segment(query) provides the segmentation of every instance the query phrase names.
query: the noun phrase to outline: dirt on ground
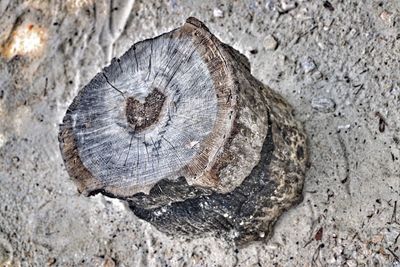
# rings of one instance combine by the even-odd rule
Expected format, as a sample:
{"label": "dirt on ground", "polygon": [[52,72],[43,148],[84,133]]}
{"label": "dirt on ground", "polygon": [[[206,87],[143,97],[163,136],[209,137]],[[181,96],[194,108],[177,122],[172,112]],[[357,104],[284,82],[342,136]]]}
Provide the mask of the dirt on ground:
{"label": "dirt on ground", "polygon": [[[400,2],[396,0],[322,0],[205,1],[82,0],[50,1],[32,0],[22,1],[0,0],[0,265],[11,266],[400,266]],[[296,117],[304,123],[309,139],[310,167],[306,177],[303,201],[280,217],[270,240],[239,247],[220,239],[211,237],[188,240],[166,236],[147,223],[136,218],[122,202],[99,195],[89,198],[80,196],[65,170],[58,146],[58,126],[69,104],[80,89],[116,56],[120,56],[135,42],[155,36],[180,26],[190,15],[202,20],[219,39],[231,45],[249,58],[253,75],[281,94],[294,106]]]}

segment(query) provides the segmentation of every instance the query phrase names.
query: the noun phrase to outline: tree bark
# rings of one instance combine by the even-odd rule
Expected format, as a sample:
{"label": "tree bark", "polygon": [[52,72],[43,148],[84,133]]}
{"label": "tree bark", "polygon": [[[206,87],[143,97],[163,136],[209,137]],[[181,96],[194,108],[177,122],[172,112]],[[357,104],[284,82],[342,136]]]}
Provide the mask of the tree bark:
{"label": "tree bark", "polygon": [[157,37],[134,44],[123,56],[115,60],[82,89],[69,108],[60,127],[60,146],[67,170],[81,193],[88,196],[99,193],[128,201],[131,208],[138,217],[151,223],[160,230],[172,235],[181,234],[188,236],[217,234],[240,243],[262,239],[268,236],[274,223],[284,211],[300,200],[307,160],[306,137],[300,124],[294,119],[290,105],[280,96],[252,76],[247,58],[212,35],[206,26],[195,18],[189,18],[182,27]]}

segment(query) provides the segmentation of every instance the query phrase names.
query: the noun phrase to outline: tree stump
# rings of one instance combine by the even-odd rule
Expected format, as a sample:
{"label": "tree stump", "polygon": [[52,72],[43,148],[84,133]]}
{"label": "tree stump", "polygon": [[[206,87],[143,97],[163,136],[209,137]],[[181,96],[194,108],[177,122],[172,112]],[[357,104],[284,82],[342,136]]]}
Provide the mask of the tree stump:
{"label": "tree stump", "polygon": [[268,237],[275,222],[282,213],[301,199],[307,159],[306,138],[302,128],[294,119],[291,108],[284,99],[252,76],[247,58],[212,35],[206,26],[195,18],[189,18],[183,26],[168,33],[135,44],[123,55],[98,74],[79,93],[67,111],[60,128],[59,138],[61,151],[67,170],[82,194],[89,196],[99,193],[127,201],[136,216],[149,222],[161,231],[174,235],[196,236],[212,233],[234,240],[239,244]]}

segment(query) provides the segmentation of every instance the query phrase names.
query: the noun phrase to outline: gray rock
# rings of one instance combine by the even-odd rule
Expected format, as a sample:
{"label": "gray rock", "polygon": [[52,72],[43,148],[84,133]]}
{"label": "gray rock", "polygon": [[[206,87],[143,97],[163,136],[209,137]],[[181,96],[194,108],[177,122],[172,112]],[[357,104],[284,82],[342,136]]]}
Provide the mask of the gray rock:
{"label": "gray rock", "polygon": [[13,251],[10,243],[6,240],[0,237],[0,266],[8,266],[11,262],[12,261]]}
{"label": "gray rock", "polygon": [[214,8],[213,11],[213,16],[217,18],[222,18],[224,17],[224,13],[221,9],[217,8]]}
{"label": "gray rock", "polygon": [[311,105],[313,109],[314,109],[320,112],[327,113],[332,112],[335,110],[336,106],[336,104],[332,99],[328,98],[321,97],[317,97],[317,98],[312,99]]}
{"label": "gray rock", "polygon": [[301,66],[305,73],[309,73],[316,69],[316,65],[314,61],[309,57],[305,57],[307,58],[302,59],[300,63]]}
{"label": "gray rock", "polygon": [[291,0],[282,0],[280,3],[280,4],[282,11],[286,12],[291,10],[297,7],[297,3],[295,1]]}
{"label": "gray rock", "polygon": [[269,35],[265,37],[264,41],[264,45],[265,49],[270,50],[275,50],[277,48],[278,44],[277,40],[271,35]]}

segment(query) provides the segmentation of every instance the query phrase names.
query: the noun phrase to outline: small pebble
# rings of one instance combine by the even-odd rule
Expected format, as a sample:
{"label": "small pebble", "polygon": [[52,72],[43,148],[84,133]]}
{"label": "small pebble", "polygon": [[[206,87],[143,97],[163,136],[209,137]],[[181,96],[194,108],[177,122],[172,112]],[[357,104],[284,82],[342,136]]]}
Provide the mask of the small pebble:
{"label": "small pebble", "polygon": [[337,129],[340,130],[342,129],[345,130],[349,129],[351,126],[352,125],[348,124],[346,125],[338,125]]}
{"label": "small pebble", "polygon": [[291,0],[282,0],[281,3],[281,7],[282,11],[286,12],[291,10],[297,7],[297,3],[295,1]]}
{"label": "small pebble", "polygon": [[97,256],[91,259],[91,263],[95,265],[95,266],[108,267],[115,267],[116,265],[115,261],[109,256],[107,255],[105,256]]}
{"label": "small pebble", "polygon": [[221,18],[224,17],[224,13],[221,9],[217,8],[214,8],[213,12],[213,16],[217,18]]}
{"label": "small pebble", "polygon": [[275,11],[277,8],[277,0],[267,0],[265,6],[266,9],[271,11]]}
{"label": "small pebble", "polygon": [[320,80],[323,76],[321,72],[317,70],[317,71],[314,72],[312,76],[315,80]]}
{"label": "small pebble", "polygon": [[53,266],[56,262],[56,258],[51,257],[49,258],[48,258],[47,262],[47,266]]}
{"label": "small pebble", "polygon": [[4,135],[1,133],[0,134],[0,149],[3,145],[4,147],[5,142],[6,144],[6,139]]}
{"label": "small pebble", "polygon": [[355,37],[357,33],[357,30],[353,28],[349,31],[348,36],[348,37],[353,38],[351,37]]}
{"label": "small pebble", "polygon": [[7,240],[3,239],[0,236],[0,266],[8,266],[10,265],[13,257],[13,252],[12,248],[10,244]]}
{"label": "small pebble", "polygon": [[332,112],[335,110],[336,106],[336,104],[332,99],[328,98],[318,97],[319,98],[314,98],[311,103],[312,108],[320,112],[327,113]]}
{"label": "small pebble", "polygon": [[274,242],[275,243],[272,243],[268,245],[266,245],[266,249],[271,250],[277,250],[279,248],[279,244],[278,244]]}
{"label": "small pebble", "polygon": [[264,45],[265,49],[270,50],[275,50],[277,48],[278,44],[277,40],[271,35],[269,35],[265,37],[264,41]]}
{"label": "small pebble", "polygon": [[347,266],[352,267],[354,267],[358,266],[357,262],[353,259],[348,260],[346,262]]}
{"label": "small pebble", "polygon": [[307,57],[305,58],[300,62],[301,66],[303,69],[305,73],[309,73],[315,69],[316,67],[315,63],[314,62],[310,57]]}
{"label": "small pebble", "polygon": [[111,257],[106,257],[103,265],[105,267],[115,267],[116,265],[114,261]]}
{"label": "small pebble", "polygon": [[386,11],[384,11],[380,14],[380,18],[386,23],[390,23],[391,19],[392,13],[389,12],[385,10]]}

